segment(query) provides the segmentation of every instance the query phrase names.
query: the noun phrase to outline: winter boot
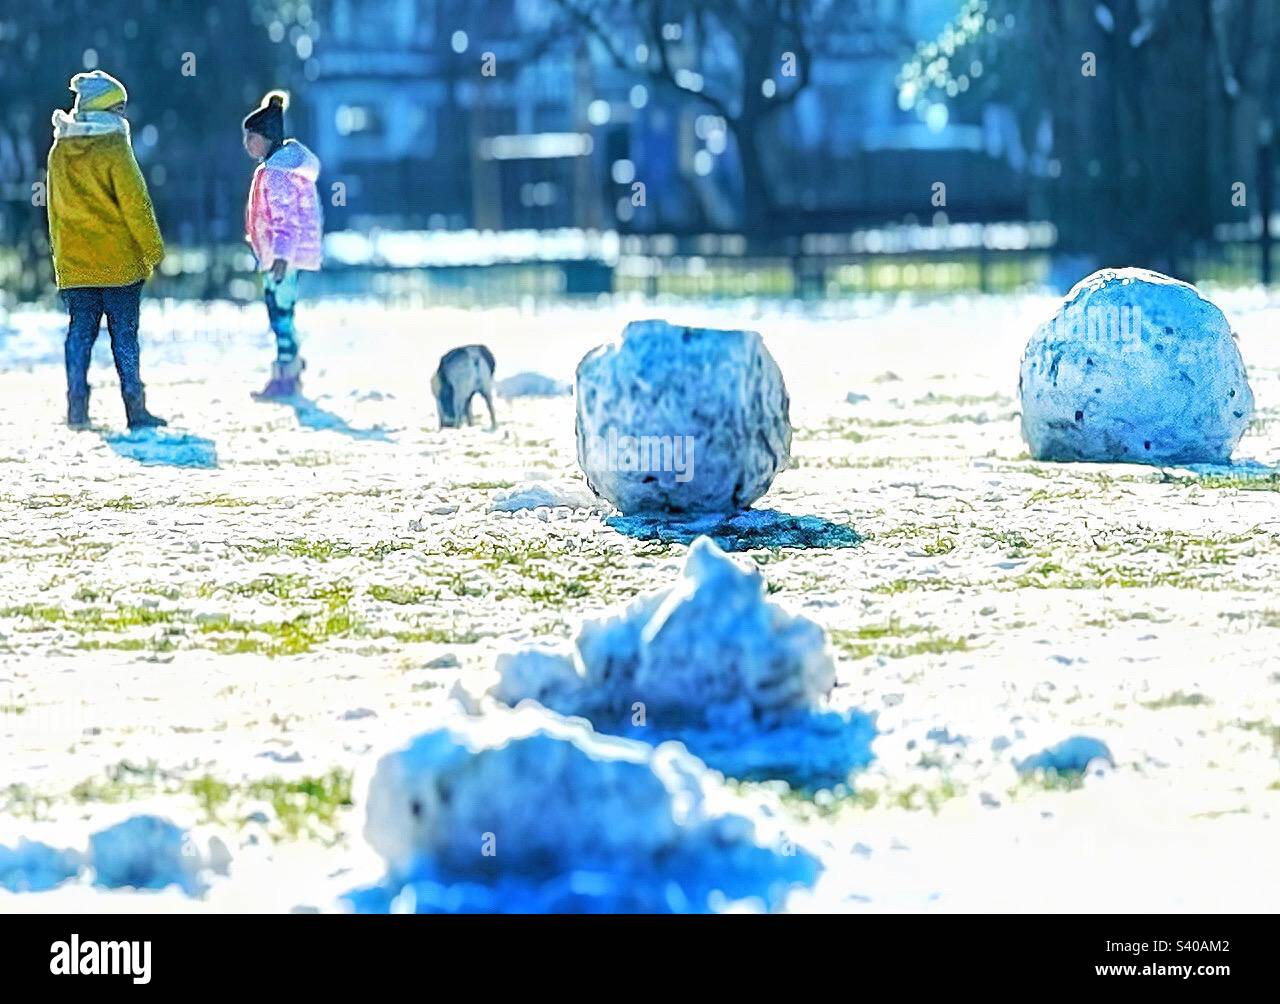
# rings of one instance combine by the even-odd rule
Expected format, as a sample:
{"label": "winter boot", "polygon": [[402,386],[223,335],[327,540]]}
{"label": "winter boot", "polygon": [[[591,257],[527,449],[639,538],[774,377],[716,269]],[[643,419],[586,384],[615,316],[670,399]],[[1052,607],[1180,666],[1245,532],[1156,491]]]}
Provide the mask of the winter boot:
{"label": "winter boot", "polygon": [[88,402],[87,398],[77,398],[68,396],[67,426],[71,429],[77,431],[81,431],[89,428]]}
{"label": "winter boot", "polygon": [[167,421],[149,412],[146,407],[144,395],[140,395],[136,397],[126,397],[124,400],[128,425],[131,431],[167,426]]}
{"label": "winter boot", "polygon": [[301,373],[306,363],[298,357],[286,362],[277,361],[273,364],[271,377],[263,390],[252,394],[256,400],[284,400],[299,396],[301,392]]}

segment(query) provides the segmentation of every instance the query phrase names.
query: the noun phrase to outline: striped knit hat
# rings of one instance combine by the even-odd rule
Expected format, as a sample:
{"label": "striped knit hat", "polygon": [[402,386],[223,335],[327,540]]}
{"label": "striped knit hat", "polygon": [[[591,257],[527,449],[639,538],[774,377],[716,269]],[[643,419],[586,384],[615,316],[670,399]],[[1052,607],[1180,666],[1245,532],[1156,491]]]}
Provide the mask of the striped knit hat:
{"label": "striped knit hat", "polygon": [[71,80],[69,87],[76,96],[75,111],[96,111],[109,109],[128,100],[128,95],[122,83],[101,69],[76,74]]}

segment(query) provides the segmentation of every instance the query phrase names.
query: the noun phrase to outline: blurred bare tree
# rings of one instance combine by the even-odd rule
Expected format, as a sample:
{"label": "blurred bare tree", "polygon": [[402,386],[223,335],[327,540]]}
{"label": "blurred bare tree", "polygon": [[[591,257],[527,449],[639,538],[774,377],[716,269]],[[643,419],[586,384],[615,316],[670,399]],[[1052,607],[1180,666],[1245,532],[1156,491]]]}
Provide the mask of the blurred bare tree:
{"label": "blurred bare tree", "polygon": [[1276,45],[1280,38],[1280,11],[1271,0],[1114,0],[1082,4],[1066,0],[966,0],[955,20],[933,41],[920,44],[899,80],[902,103],[949,102],[975,110],[997,104],[1014,110],[1022,135],[1033,138],[1027,169],[1039,175],[1045,210],[1058,226],[1062,250],[1096,258],[1101,265],[1144,265],[1172,273],[1185,272],[1195,246],[1212,236],[1214,222],[1241,217],[1232,201],[1234,180],[1252,178],[1259,201],[1271,180],[1256,173],[1256,142],[1276,110]]}
{"label": "blurred bare tree", "polygon": [[602,48],[615,68],[701,105],[722,119],[735,141],[742,180],[742,222],[749,235],[769,234],[777,206],[769,166],[769,122],[798,98],[810,84],[815,56],[822,52],[828,29],[838,24],[841,33],[863,35],[868,41],[866,56],[900,55],[907,43],[900,21],[895,21],[892,8],[902,6],[898,0],[888,6],[875,0],[552,0],[563,16],[557,31],[567,30],[590,38]]}

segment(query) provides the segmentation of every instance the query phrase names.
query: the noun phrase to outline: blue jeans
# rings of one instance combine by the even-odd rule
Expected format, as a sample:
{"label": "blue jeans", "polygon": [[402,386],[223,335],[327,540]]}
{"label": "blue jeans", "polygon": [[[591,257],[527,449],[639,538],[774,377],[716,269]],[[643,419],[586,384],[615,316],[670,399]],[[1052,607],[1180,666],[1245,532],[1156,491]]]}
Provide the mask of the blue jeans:
{"label": "blue jeans", "polygon": [[69,409],[87,409],[89,394],[88,373],[93,347],[99,333],[102,318],[105,313],[122,394],[127,405],[142,400],[144,389],[140,374],[140,356],[138,333],[141,289],[143,284],[139,283],[122,287],[74,288],[62,290],[62,296],[70,317],[65,353]]}
{"label": "blue jeans", "polygon": [[298,355],[298,344],[294,321],[294,314],[298,293],[299,271],[289,268],[281,282],[276,282],[270,271],[264,274],[264,294],[270,325],[276,339],[278,363],[291,363]]}

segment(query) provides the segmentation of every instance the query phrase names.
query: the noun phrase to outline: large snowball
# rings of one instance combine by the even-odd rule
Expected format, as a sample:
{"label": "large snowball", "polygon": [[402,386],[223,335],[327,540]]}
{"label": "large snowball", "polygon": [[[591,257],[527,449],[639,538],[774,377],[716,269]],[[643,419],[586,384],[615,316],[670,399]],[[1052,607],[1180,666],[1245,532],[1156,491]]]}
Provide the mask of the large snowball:
{"label": "large snowball", "polygon": [[1142,269],[1101,270],[1076,285],[1057,314],[1033,334],[1022,359],[1020,384],[1023,434],[1035,459],[1048,460],[1178,464],[1228,462],[1253,413],[1253,397],[1234,335],[1224,314],[1191,285]]}
{"label": "large snowball", "polygon": [[768,490],[773,478],[787,465],[791,440],[789,400],[780,371],[757,332],[676,327],[658,319],[629,323],[619,341],[596,348],[581,361],[576,372],[578,459],[592,489],[626,514],[653,512],[728,513],[748,507]]}

